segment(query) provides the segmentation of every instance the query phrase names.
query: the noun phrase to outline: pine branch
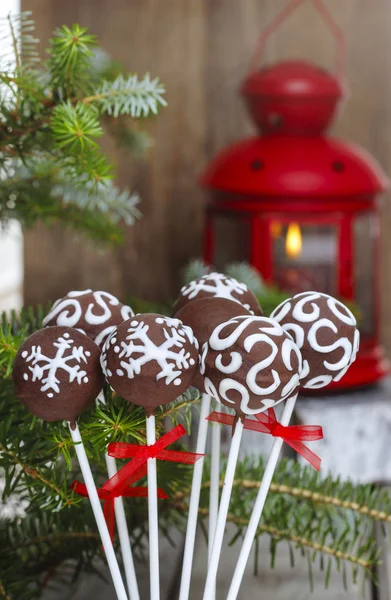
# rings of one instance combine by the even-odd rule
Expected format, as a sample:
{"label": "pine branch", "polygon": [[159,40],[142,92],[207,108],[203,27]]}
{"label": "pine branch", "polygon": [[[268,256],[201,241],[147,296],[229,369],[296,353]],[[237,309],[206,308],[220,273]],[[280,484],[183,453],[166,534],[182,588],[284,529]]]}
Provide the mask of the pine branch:
{"label": "pine branch", "polygon": [[[34,23],[27,12],[18,17],[12,16],[0,23],[0,35],[7,38],[13,48],[4,65],[0,78],[6,88],[0,91],[0,225],[6,225],[10,219],[17,219],[26,227],[32,227],[38,220],[50,226],[55,220],[95,240],[119,243],[123,238],[118,224],[132,225],[139,216],[137,195],[117,188],[112,182],[114,169],[97,143],[103,133],[103,123],[118,143],[138,152],[147,147],[142,133],[133,131],[129,123],[123,124],[124,118],[129,115],[134,119],[154,115],[166,104],[163,98],[164,88],[157,79],[152,79],[147,75],[140,79],[135,75],[124,75],[117,64],[105,55],[105,60],[97,60],[96,38],[78,25],[57,29],[50,40],[47,63],[37,61],[37,40],[33,37]],[[118,116],[122,119],[122,128],[113,126]]]}
{"label": "pine branch", "polygon": [[75,93],[76,89],[88,87],[85,83],[89,79],[84,77],[86,76],[92,54],[92,48],[97,45],[97,41],[96,36],[87,33],[87,28],[80,27],[78,24],[74,24],[71,29],[64,25],[55,31],[53,36],[50,41],[49,54],[49,68],[53,91],[59,91],[62,98],[66,98]]}
{"label": "pine branch", "polygon": [[7,593],[1,580],[0,581],[0,593],[2,598],[4,598],[4,600],[12,600],[10,596]]}
{"label": "pine branch", "polygon": [[14,464],[18,465],[20,468],[27,476],[37,480],[46,487],[50,488],[53,492],[63,500],[64,505],[68,506],[73,504],[72,500],[69,498],[69,494],[64,494],[62,490],[49,479],[44,477],[39,471],[38,469],[31,466],[22,462],[15,453],[9,450],[0,442],[0,459],[2,454],[8,456]]}
{"label": "pine branch", "polygon": [[[276,540],[292,542],[301,548],[305,548],[331,556],[336,559],[348,562],[361,567],[369,573],[374,564],[374,560],[366,560],[354,555],[338,551],[331,547],[323,544],[316,543],[306,538],[294,535],[289,531],[285,531],[264,525],[260,525],[257,529],[257,537],[266,533]],[[248,519],[238,517],[229,512],[227,516],[227,521],[236,525],[241,529],[248,526]],[[209,517],[209,510],[206,508],[199,508],[199,514],[203,517]],[[187,506],[182,503],[177,503],[178,510],[187,511]]]}
{"label": "pine branch", "polygon": [[69,100],[59,105],[54,108],[50,126],[53,133],[55,142],[58,147],[69,150],[70,153],[81,154],[86,150],[90,150],[98,147],[93,138],[100,138],[104,133],[99,121],[97,112],[79,101],[74,106]]}
{"label": "pine branch", "polygon": [[115,118],[125,114],[135,118],[146,117],[152,114],[157,115],[159,106],[166,106],[167,104],[163,97],[165,90],[164,86],[160,83],[158,78],[151,80],[149,74],[146,74],[143,79],[139,80],[137,75],[131,75],[126,78],[121,74],[113,82],[105,81],[95,94],[85,98],[82,101],[85,105],[92,104],[98,107],[101,113],[105,112]]}

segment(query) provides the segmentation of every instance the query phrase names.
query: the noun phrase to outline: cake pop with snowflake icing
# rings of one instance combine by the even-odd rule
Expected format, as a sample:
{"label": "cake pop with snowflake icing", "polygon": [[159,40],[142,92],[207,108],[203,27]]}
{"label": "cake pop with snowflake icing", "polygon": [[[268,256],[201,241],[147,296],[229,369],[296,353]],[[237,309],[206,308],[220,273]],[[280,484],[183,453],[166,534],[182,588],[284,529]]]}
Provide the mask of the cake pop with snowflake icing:
{"label": "cake pop with snowflake icing", "polygon": [[30,412],[47,421],[66,420],[71,422],[75,421],[78,415],[91,406],[102,387],[104,379],[100,365],[100,351],[96,344],[88,337],[74,328],[57,326],[43,329],[34,333],[23,343],[16,356],[13,369],[13,380],[17,397],[24,403]]}
{"label": "cake pop with snowflake icing", "polygon": [[333,381],[339,381],[354,361],[359,347],[359,334],[356,319],[350,310],[341,302],[326,294],[318,292],[306,292],[298,294],[279,305],[271,315],[293,338],[301,351],[303,359],[303,370],[301,380],[302,387],[310,389],[316,389],[324,387]]}
{"label": "cake pop with snowflake icing", "polygon": [[255,296],[247,286],[233,278],[221,273],[214,272],[205,275],[183,286],[173,308],[174,317],[181,308],[193,300],[211,297],[225,298],[243,305],[251,314],[262,315],[262,310]]}
{"label": "cake pop with snowflake icing", "polygon": [[83,291],[71,291],[65,297],[58,300],[54,303],[50,311],[43,321],[43,326],[52,326],[56,325],[73,327],[78,329],[94,340],[97,345],[101,347],[106,339],[113,331],[116,326],[135,315],[130,307],[123,304],[114,296],[107,292],[103,291],[93,291],[88,289]]}
{"label": "cake pop with snowflake icing", "polygon": [[151,313],[138,315],[119,325],[104,345],[101,356],[101,365],[107,380],[116,393],[133,403],[144,407],[149,417],[158,406],[174,400],[189,387],[197,370],[199,358],[197,342],[190,327],[186,326],[180,320]]}
{"label": "cake pop with snowflake icing", "polygon": [[228,407],[233,408],[239,417],[243,419],[247,415],[258,414],[279,403],[296,393],[300,384],[300,378],[302,367],[302,359],[300,351],[290,336],[277,322],[265,317],[247,316],[237,316],[216,327],[202,349],[200,370],[204,377],[204,383],[207,393]]}

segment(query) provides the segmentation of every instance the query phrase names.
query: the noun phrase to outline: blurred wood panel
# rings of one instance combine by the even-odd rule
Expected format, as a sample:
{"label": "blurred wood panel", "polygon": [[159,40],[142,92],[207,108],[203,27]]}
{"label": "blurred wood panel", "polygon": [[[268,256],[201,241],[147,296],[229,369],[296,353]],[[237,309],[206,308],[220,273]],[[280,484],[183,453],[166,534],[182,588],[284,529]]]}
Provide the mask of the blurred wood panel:
{"label": "blurred wood panel", "polygon": [[[253,131],[237,91],[245,72],[260,29],[286,4],[286,0],[102,0],[22,0],[23,8],[32,10],[37,20],[43,49],[52,29],[59,24],[78,22],[91,28],[99,37],[101,45],[131,70],[159,75],[166,85],[169,107],[148,127],[156,142],[147,157],[139,161],[112,150],[113,159],[118,163],[118,183],[138,190],[142,198],[143,220],[128,230],[124,247],[104,255],[58,228],[48,231],[40,227],[26,235],[25,251],[26,263],[25,292],[26,302],[37,302],[55,298],[72,288],[102,287],[124,298],[129,293],[160,300],[175,296],[179,281],[178,272],[188,259],[201,254],[203,195],[197,185],[197,178],[209,159],[228,143]],[[346,35],[348,59],[348,78],[352,94],[332,129],[334,134],[360,143],[379,160],[387,172],[391,166],[391,104],[390,75],[391,3],[387,0],[325,0]],[[336,50],[332,37],[311,5],[307,2],[271,39],[263,59],[268,62],[290,56],[309,58],[330,69],[334,64]],[[383,315],[389,314],[391,307],[391,239],[388,233],[391,223],[391,207],[385,199],[382,213],[383,241]],[[384,340],[391,351],[391,319],[383,318]]]}

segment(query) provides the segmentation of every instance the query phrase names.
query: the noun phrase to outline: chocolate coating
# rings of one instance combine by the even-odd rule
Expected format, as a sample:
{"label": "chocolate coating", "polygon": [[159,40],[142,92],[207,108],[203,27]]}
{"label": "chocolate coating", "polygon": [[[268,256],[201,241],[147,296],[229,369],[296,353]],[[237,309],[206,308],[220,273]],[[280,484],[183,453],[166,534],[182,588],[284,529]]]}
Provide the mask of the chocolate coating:
{"label": "chocolate coating", "polygon": [[251,314],[262,315],[262,310],[255,296],[244,283],[241,283],[235,279],[220,273],[210,273],[182,287],[181,291],[173,307],[174,317],[181,308],[193,300],[211,297],[225,298],[243,305]]}
{"label": "chocolate coating", "polygon": [[303,356],[303,370],[301,384],[304,388],[315,389],[324,387],[333,381],[339,381],[354,361],[359,347],[359,334],[355,317],[347,307],[339,301],[328,295],[316,292],[305,292],[296,295],[279,305],[272,314],[272,318],[279,322],[284,329],[292,335]]}
{"label": "chocolate coating", "polygon": [[216,327],[202,349],[201,364],[201,372],[204,376],[205,389],[213,397],[237,412],[242,419],[245,415],[260,413],[293,395],[299,387],[302,360],[300,352],[290,335],[284,331],[278,323],[266,317],[238,316]]}
{"label": "chocolate coating", "polygon": [[[209,338],[215,327],[229,320],[234,317],[242,315],[250,315],[250,312],[242,305],[237,302],[224,298],[216,297],[206,297],[190,301],[177,312],[176,318],[180,319],[184,324],[190,326],[201,348]],[[191,384],[202,392],[205,392],[204,379],[198,368],[195,376]]]}
{"label": "chocolate coating", "polygon": [[189,387],[198,367],[198,343],[190,328],[177,319],[168,318],[157,314],[149,313],[136,316],[120,325],[104,345],[101,356],[101,365],[107,379],[114,391],[131,402],[144,407],[147,415],[151,415],[158,406],[173,401]]}
{"label": "chocolate coating", "polygon": [[101,390],[104,382],[104,378],[100,366],[100,351],[96,344],[88,337],[74,328],[56,326],[37,331],[33,334],[23,343],[16,356],[13,369],[13,379],[17,396],[26,406],[30,412],[47,421],[66,420],[72,422],[85,410],[91,406]]}
{"label": "chocolate coating", "polygon": [[104,342],[111,334],[116,326],[135,315],[129,306],[121,304],[117,298],[107,292],[101,291],[93,291],[89,289],[82,291],[71,291],[63,298],[56,301],[53,305],[50,312],[45,318],[43,322],[43,326],[55,326],[53,325],[73,327],[83,332],[94,341],[98,346],[102,347]]}

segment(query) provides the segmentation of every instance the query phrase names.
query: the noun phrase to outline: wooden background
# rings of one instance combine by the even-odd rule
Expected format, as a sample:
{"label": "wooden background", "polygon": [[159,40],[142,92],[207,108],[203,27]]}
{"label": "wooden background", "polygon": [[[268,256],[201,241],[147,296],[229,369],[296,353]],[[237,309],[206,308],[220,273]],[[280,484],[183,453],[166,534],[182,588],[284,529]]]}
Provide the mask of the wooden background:
{"label": "wooden background", "polygon": [[[176,294],[179,285],[178,272],[190,257],[201,256],[203,193],[197,188],[197,178],[210,158],[228,143],[253,131],[237,91],[245,72],[259,31],[288,0],[66,0],[22,0],[23,9],[33,10],[43,50],[53,27],[76,22],[90,27],[98,36],[102,46],[131,70],[159,76],[166,85],[168,106],[154,124],[148,126],[156,141],[146,159],[136,161],[111,149],[114,160],[118,163],[118,183],[138,190],[142,198],[143,219],[134,227],[129,229],[124,247],[105,255],[56,228],[50,231],[40,227],[25,236],[25,302],[33,303],[56,298],[69,290],[89,287],[106,289],[124,298],[129,294],[142,296],[148,299],[165,299]],[[361,144],[378,159],[387,173],[391,171],[391,3],[387,0],[325,0],[346,35],[348,58],[348,77],[352,95],[333,128],[333,133]],[[307,2],[271,39],[266,55],[267,62],[288,56],[307,57],[328,68],[334,64],[335,48],[332,38],[312,6]],[[383,240],[383,338],[391,352],[391,236],[391,207],[385,197],[382,216]]]}

